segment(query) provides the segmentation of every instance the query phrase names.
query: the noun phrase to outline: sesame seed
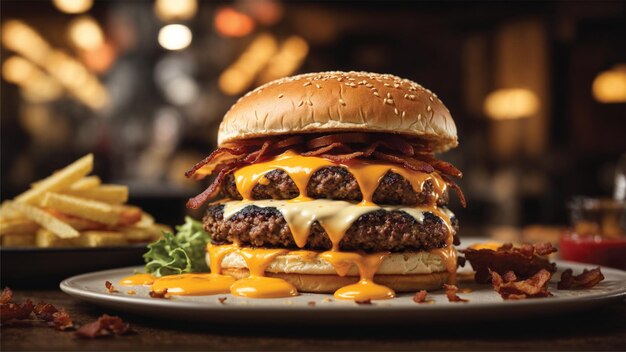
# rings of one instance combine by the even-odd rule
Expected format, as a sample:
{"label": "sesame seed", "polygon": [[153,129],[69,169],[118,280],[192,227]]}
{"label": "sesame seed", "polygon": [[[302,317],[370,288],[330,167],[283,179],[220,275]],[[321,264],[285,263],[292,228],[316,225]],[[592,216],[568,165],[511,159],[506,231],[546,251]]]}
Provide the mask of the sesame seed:
{"label": "sesame seed", "polygon": [[390,93],[387,93],[387,98],[391,98],[392,97]]}
{"label": "sesame seed", "polygon": [[427,111],[431,112],[430,111],[432,110],[430,105],[427,106]]}
{"label": "sesame seed", "polygon": [[311,82],[305,82],[303,85],[304,87],[308,86],[312,84]]}
{"label": "sesame seed", "polygon": [[387,102],[387,98],[384,98],[383,100],[383,104],[386,104]]}
{"label": "sesame seed", "polygon": [[343,99],[339,99],[339,102],[342,103],[340,104],[345,106],[346,104],[344,100]]}
{"label": "sesame seed", "polygon": [[301,100],[298,105],[299,108],[301,106],[305,103],[303,102],[305,101]]}
{"label": "sesame seed", "polygon": [[322,87],[318,84],[316,84],[316,87],[319,89]]}
{"label": "sesame seed", "polygon": [[392,86],[388,83],[384,83],[384,86],[388,87]]}
{"label": "sesame seed", "polygon": [[381,95],[379,93],[375,91],[373,94],[374,94],[374,95],[379,97]]}
{"label": "sesame seed", "polygon": [[393,99],[385,99],[385,102],[390,105],[393,105],[394,103]]}
{"label": "sesame seed", "polygon": [[406,112],[404,110],[402,113],[402,117],[405,117]]}
{"label": "sesame seed", "polygon": [[396,83],[394,84],[394,88],[398,88],[400,85]]}
{"label": "sesame seed", "polygon": [[338,76],[337,81],[341,82],[343,80],[340,76],[339,78]]}
{"label": "sesame seed", "polygon": [[394,108],[394,112],[397,116],[399,113],[399,112],[397,108]]}
{"label": "sesame seed", "polygon": [[284,95],[283,94],[279,94],[278,97],[278,98],[282,98]]}
{"label": "sesame seed", "polygon": [[429,99],[431,102],[434,101],[433,97],[431,96],[430,95]]}

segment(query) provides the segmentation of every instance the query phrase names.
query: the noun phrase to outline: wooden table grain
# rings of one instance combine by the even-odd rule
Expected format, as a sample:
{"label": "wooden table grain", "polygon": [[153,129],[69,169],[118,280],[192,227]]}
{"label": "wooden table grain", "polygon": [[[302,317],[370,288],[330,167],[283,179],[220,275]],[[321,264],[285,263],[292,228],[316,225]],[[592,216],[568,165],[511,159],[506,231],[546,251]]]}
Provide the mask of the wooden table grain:
{"label": "wooden table grain", "polygon": [[2,351],[19,350],[65,351],[72,350],[316,350],[560,350],[626,350],[626,306],[624,301],[618,301],[589,312],[555,316],[539,319],[477,324],[465,322],[463,316],[451,315],[449,324],[433,326],[428,324],[367,327],[352,327],[348,324],[341,326],[311,327],[295,324],[283,327],[256,325],[211,325],[152,319],[109,310],[82,302],[67,295],[58,290],[15,290],[15,300],[19,301],[28,298],[36,303],[42,300],[66,309],[76,323],[83,324],[94,320],[103,313],[118,315],[131,324],[134,333],[124,336],[87,340],[75,338],[71,332],[60,332],[37,323],[32,324],[26,323],[0,327],[0,346]]}

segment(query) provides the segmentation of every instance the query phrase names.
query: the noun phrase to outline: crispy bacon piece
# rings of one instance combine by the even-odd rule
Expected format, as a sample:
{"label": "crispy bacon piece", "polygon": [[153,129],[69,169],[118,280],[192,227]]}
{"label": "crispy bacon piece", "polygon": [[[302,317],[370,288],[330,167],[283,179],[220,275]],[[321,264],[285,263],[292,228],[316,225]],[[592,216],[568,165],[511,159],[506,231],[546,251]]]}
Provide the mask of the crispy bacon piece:
{"label": "crispy bacon piece", "polygon": [[4,304],[8,303],[12,300],[13,296],[13,292],[12,291],[9,287],[5,287],[2,291],[0,295],[0,304]]}
{"label": "crispy bacon piece", "polygon": [[334,162],[338,162],[340,163],[349,161],[363,155],[363,152],[352,152],[354,153],[346,154],[341,154],[337,155],[331,154],[322,154],[319,156],[330,160]]}
{"label": "crispy bacon piece", "polygon": [[460,203],[465,208],[467,204],[466,201],[465,197],[460,187],[451,179],[447,176],[445,175],[441,175],[444,180],[455,192],[456,193]]}
{"label": "crispy bacon piece", "polygon": [[551,273],[556,272],[556,264],[552,263],[547,259],[540,256],[540,253],[552,253],[557,250],[547,244],[527,245],[520,247],[515,247],[511,244],[505,244],[496,251],[489,249],[477,249],[468,248],[462,251],[465,255],[466,260],[470,262],[475,272],[475,281],[479,283],[489,283],[492,279],[491,271],[497,272],[498,274],[503,275],[512,270],[516,276],[525,279],[531,277],[541,270],[544,269]]}
{"label": "crispy bacon piece", "polygon": [[413,301],[416,303],[426,303],[427,291],[425,290],[421,290],[417,292],[416,293],[413,297]]}
{"label": "crispy bacon piece", "polygon": [[503,299],[508,300],[516,300],[530,298],[547,297],[552,295],[547,288],[547,283],[549,282],[552,275],[549,271],[542,269],[531,277],[525,280],[517,281],[517,277],[512,271],[505,273],[503,277],[495,271],[490,272],[492,279],[492,283],[494,290],[500,294]]}
{"label": "crispy bacon piece", "polygon": [[334,149],[339,148],[350,149],[342,143],[340,142],[337,142],[321,147],[312,151],[306,152],[301,154],[301,155],[306,156],[315,156],[327,153]]}
{"label": "crispy bacon piece", "polygon": [[283,139],[282,139],[274,144],[273,143],[272,149],[281,149],[289,147],[303,143],[303,137],[299,135],[295,135],[297,136],[293,136]]}
{"label": "crispy bacon piece", "polygon": [[236,156],[245,154],[245,148],[241,147],[236,147],[230,148],[222,147],[217,149],[204,159],[196,164],[189,170],[184,175],[189,178],[194,175],[199,169],[208,164],[215,159],[220,156],[224,154],[228,154]]}
{"label": "crispy bacon piece", "polygon": [[122,335],[126,333],[130,330],[130,325],[117,316],[111,316],[104,314],[95,321],[81,326],[75,333],[76,336],[82,338],[94,338],[111,336],[116,335]]}
{"label": "crispy bacon piece", "polygon": [[31,300],[27,300],[23,303],[5,303],[0,305],[0,323],[3,324],[12,320],[22,320],[30,318],[31,314],[33,310],[33,304]]}
{"label": "crispy bacon piece", "polygon": [[40,302],[34,307],[33,312],[37,318],[46,322],[50,326],[62,331],[68,329],[73,328],[73,323],[70,317],[67,312],[63,309],[57,309],[54,305],[43,302]]}
{"label": "crispy bacon piece", "polygon": [[397,139],[381,141],[380,144],[389,149],[396,151],[398,151],[403,154],[409,156],[413,156],[415,153],[413,146],[409,143],[400,138],[395,138]]}
{"label": "crispy bacon piece", "polygon": [[470,301],[468,299],[464,299],[460,297],[455,293],[457,293],[459,289],[456,285],[452,285],[444,284],[443,286],[444,290],[449,302],[461,302],[465,303]]}
{"label": "crispy bacon piece", "polygon": [[152,298],[156,298],[163,299],[168,297],[166,297],[167,291],[167,289],[166,289],[162,291],[151,291],[149,292],[149,296]]}
{"label": "crispy bacon piece", "polygon": [[377,141],[372,143],[365,149],[364,154],[365,157],[370,157],[373,153],[378,147],[381,143],[380,141]]}
{"label": "crispy bacon piece", "polygon": [[569,269],[565,270],[561,275],[560,280],[557,285],[557,289],[561,290],[580,289],[584,289],[591,288],[595,286],[599,283],[605,279],[599,267],[596,268],[591,270],[584,269],[582,273],[578,275],[573,275],[573,270]]}
{"label": "crispy bacon piece", "polygon": [[341,133],[335,134],[326,135],[309,140],[306,144],[307,148],[313,149],[329,145],[337,142],[344,143],[367,144],[370,140],[370,136],[365,133]]}
{"label": "crispy bacon piece", "polygon": [[114,293],[119,292],[113,285],[110,281],[105,281],[105,286],[107,289],[109,293]]}
{"label": "crispy bacon piece", "polygon": [[209,199],[212,198],[219,192],[220,186],[226,176],[236,168],[234,167],[229,167],[221,170],[213,181],[205,191],[198,195],[193,198],[189,199],[186,205],[188,209],[189,208],[193,209],[197,209]]}
{"label": "crispy bacon piece", "polygon": [[394,155],[375,151],[371,155],[382,160],[389,161],[393,163],[397,163],[402,165],[407,168],[412,170],[426,173],[430,173],[434,171],[433,167],[427,163],[410,157]]}

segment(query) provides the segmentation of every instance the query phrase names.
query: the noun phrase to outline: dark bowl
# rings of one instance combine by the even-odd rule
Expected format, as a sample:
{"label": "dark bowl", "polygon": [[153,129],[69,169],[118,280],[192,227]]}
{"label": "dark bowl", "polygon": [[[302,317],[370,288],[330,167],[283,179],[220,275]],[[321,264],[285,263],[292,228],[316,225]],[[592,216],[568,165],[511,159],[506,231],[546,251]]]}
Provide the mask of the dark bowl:
{"label": "dark bowl", "polygon": [[82,273],[127,266],[139,265],[143,263],[142,255],[147,251],[145,243],[128,246],[89,248],[0,248],[0,280],[2,286],[29,288],[38,288],[58,286],[59,282],[68,277]]}

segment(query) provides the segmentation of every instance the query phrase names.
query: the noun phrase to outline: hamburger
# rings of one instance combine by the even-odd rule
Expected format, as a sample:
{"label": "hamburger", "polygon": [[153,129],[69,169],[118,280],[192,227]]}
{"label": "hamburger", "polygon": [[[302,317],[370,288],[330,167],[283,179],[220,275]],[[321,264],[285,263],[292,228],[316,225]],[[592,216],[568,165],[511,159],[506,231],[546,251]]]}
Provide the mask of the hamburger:
{"label": "hamburger", "polygon": [[202,225],[212,238],[207,253],[207,261],[213,273],[236,278],[230,292],[241,296],[272,297],[291,295],[299,292],[334,293],[338,299],[380,299],[393,297],[396,292],[437,289],[454,279],[457,266],[455,243],[458,222],[447,206],[452,193],[456,193],[464,207],[463,194],[452,178],[462,177],[460,170],[434,156],[458,145],[456,126],[448,110],[435,94],[414,82],[391,75],[360,72],[323,72],[299,75],[270,82],[248,93],[237,101],[226,114],[218,130],[218,148],[186,173],[188,177],[201,178],[209,177],[211,181],[205,191],[187,202],[189,208],[197,209],[208,203]]}

